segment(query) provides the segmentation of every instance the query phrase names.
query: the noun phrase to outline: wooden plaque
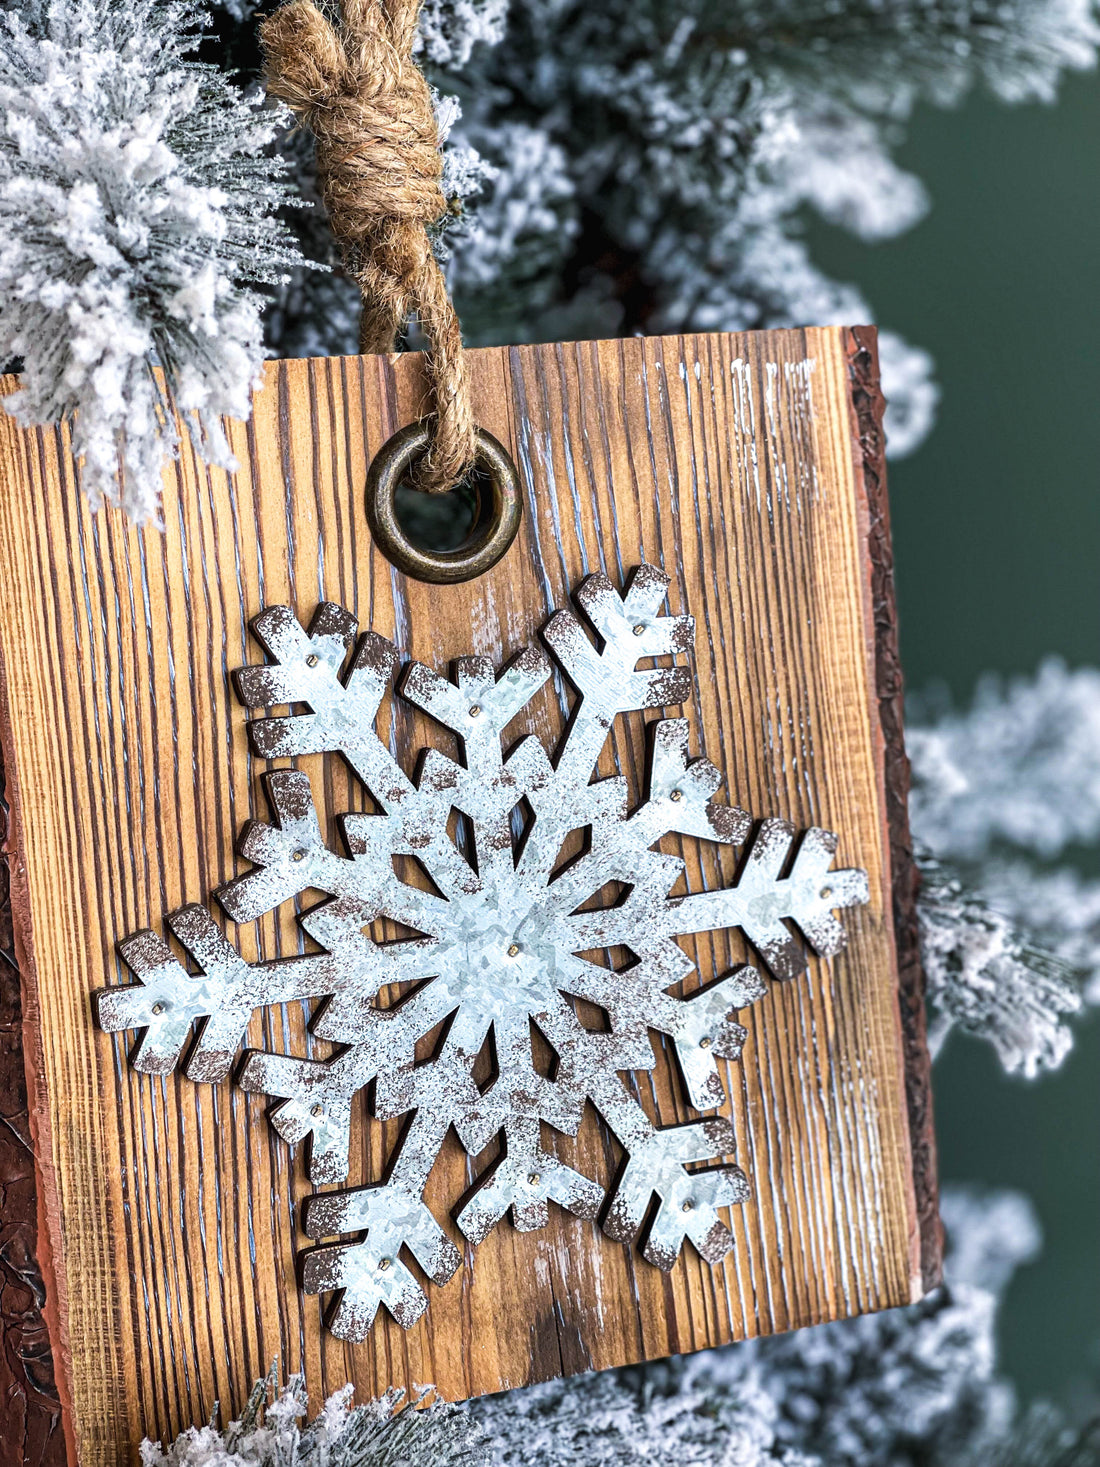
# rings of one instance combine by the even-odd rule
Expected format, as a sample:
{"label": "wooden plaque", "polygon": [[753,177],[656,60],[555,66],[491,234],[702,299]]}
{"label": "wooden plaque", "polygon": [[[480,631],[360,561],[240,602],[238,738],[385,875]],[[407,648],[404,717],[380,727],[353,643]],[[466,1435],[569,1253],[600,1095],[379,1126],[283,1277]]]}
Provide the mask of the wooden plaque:
{"label": "wooden plaque", "polygon": [[[648,1359],[910,1302],[939,1277],[933,1170],[905,802],[906,788],[873,332],[831,329],[487,349],[471,353],[475,416],[513,455],[526,506],[519,537],[502,562],[477,582],[442,588],[405,579],[373,547],[363,507],[367,468],[381,443],[422,411],[424,387],[417,355],[271,363],[250,424],[230,426],[239,472],[208,471],[188,450],[165,479],[164,530],[135,530],[115,511],[89,514],[63,431],[22,431],[0,413],[0,658],[0,718],[11,820],[8,846],[38,1204],[36,1243],[68,1457],[90,1465],[133,1461],[137,1442],[238,1410],[257,1376],[304,1370],[313,1405],[350,1379],[360,1399],[424,1381],[454,1400],[564,1374]],[[544,1230],[520,1234],[507,1220],[486,1238],[408,1332],[382,1312],[365,1343],[349,1345],[324,1333],[319,1300],[300,1292],[295,1266],[308,1183],[302,1162],[268,1126],[263,1099],[232,1087],[135,1074],[125,1039],[95,1029],[89,994],[127,980],[114,944],[244,869],[233,850],[241,823],[266,811],[229,670],[262,658],[247,624],[266,604],[289,604],[303,621],[327,598],[435,669],[473,650],[503,661],[528,644],[588,573],[604,568],[615,582],[642,560],[670,574],[669,610],[696,616],[691,752],[706,754],[726,775],[725,795],[753,812],[839,832],[838,864],[867,869],[871,903],[844,914],[850,945],[741,1013],[748,1035],[741,1061],[721,1066],[751,1199],[730,1213],[736,1249],[714,1268],[686,1245],[670,1274],[555,1207]],[[231,934],[248,960],[299,950],[293,905]],[[616,1156],[591,1109],[576,1138],[554,1138],[557,1154],[606,1184]],[[375,1181],[399,1126],[356,1117],[350,1185]],[[255,1015],[249,1045],[304,1054],[303,1005]],[[337,759],[301,758],[329,816],[365,803]],[[466,1158],[452,1135],[434,1171],[427,1199],[461,1245],[446,1212],[468,1179]],[[642,1101],[662,1124],[688,1118],[670,1053],[662,1048]],[[638,778],[643,713],[617,725],[599,769]],[[704,982],[747,956],[738,936],[720,932],[689,943]],[[384,704],[395,749],[407,755],[440,739],[420,713]],[[533,704],[535,732],[555,734],[563,714],[551,683]],[[713,872],[688,841],[689,868],[704,882]]]}

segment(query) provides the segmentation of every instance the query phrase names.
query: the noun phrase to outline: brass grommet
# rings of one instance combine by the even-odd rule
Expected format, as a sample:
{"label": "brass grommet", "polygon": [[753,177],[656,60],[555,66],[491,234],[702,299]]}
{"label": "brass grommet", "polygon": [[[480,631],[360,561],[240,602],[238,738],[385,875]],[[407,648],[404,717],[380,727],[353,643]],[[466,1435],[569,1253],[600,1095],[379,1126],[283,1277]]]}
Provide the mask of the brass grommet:
{"label": "brass grommet", "polygon": [[518,532],[522,510],[517,472],[505,448],[486,431],[478,429],[475,468],[486,478],[492,498],[482,527],[476,529],[470,543],[454,551],[428,551],[413,544],[401,526],[396,515],[396,493],[415,461],[429,449],[431,434],[430,423],[419,422],[402,429],[384,444],[371,463],[367,478],[366,503],[368,521],[375,543],[388,560],[408,576],[430,583],[456,583],[471,580],[485,573],[503,557]]}

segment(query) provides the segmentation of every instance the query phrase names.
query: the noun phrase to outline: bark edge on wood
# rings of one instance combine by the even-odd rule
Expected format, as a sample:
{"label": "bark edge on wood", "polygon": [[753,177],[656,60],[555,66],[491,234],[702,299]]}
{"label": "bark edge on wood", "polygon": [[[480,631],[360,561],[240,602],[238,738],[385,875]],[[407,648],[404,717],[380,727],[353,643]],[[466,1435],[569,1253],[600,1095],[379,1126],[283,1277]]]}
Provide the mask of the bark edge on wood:
{"label": "bark edge on wood", "polygon": [[923,1292],[942,1282],[943,1232],[938,1210],[938,1189],[930,1059],[926,1036],[925,980],[920,958],[917,916],[920,877],[913,853],[908,813],[910,766],[904,742],[904,683],[899,650],[897,607],[885,464],[884,397],[881,390],[876,329],[856,326],[849,333],[848,355],[851,410],[870,521],[868,541],[871,561],[876,687],[885,742],[885,783],[891,859],[893,912],[899,976],[899,1005],[904,1045],[906,1086]]}

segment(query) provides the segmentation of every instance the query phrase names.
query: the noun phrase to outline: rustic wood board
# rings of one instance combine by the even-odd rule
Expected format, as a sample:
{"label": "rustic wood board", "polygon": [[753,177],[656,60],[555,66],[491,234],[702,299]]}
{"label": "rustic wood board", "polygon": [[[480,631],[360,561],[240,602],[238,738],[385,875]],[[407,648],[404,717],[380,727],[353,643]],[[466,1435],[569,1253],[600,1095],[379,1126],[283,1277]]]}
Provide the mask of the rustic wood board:
{"label": "rustic wood board", "polygon": [[[0,558],[8,585],[0,609],[0,718],[13,818],[13,890],[41,1223],[38,1242],[71,1452],[87,1464],[131,1461],[135,1442],[235,1408],[276,1356],[283,1372],[304,1368],[314,1402],[350,1379],[361,1397],[424,1380],[454,1399],[576,1371],[650,1358],[910,1301],[937,1277],[926,1077],[908,925],[912,892],[897,790],[905,783],[892,666],[889,588],[874,420],[871,338],[833,329],[484,350],[471,354],[477,420],[512,451],[527,504],[520,537],[503,562],[478,583],[441,590],[404,579],[372,547],[361,502],[366,469],[377,447],[422,409],[423,383],[417,356],[272,363],[250,424],[231,429],[242,469],[230,478],[185,456],[166,478],[166,531],[134,531],[115,512],[88,514],[63,432],[22,432],[0,415]],[[236,873],[235,832],[263,802],[227,671],[259,656],[246,624],[265,604],[287,602],[306,620],[319,599],[337,600],[411,656],[437,666],[466,651],[518,651],[588,571],[603,568],[615,579],[644,559],[671,573],[670,608],[697,618],[692,742],[726,772],[729,794],[759,816],[780,814],[840,831],[839,861],[869,870],[871,904],[847,916],[849,950],[768,996],[742,1017],[750,1034],[741,1063],[723,1067],[752,1200],[731,1214],[737,1250],[715,1270],[687,1248],[670,1276],[557,1209],[538,1234],[499,1226],[407,1334],[383,1315],[362,1346],[324,1336],[318,1300],[301,1296],[294,1275],[305,1170],[267,1126],[260,1096],[133,1074],[124,1044],[93,1029],[89,992],[122,976],[113,943]],[[247,958],[297,950],[292,910],[236,933]],[[354,1135],[352,1184],[375,1179],[395,1127],[366,1122]],[[595,1115],[558,1152],[605,1182],[612,1162]],[[254,1019],[249,1043],[304,1053],[303,1014],[289,1011]],[[364,803],[334,760],[303,759],[331,814]],[[646,1101],[664,1124],[688,1117],[669,1057],[663,1054]],[[442,1218],[468,1175],[458,1144],[441,1159],[427,1197]],[[616,731],[600,770],[637,774],[642,715]],[[746,956],[736,938],[720,934],[696,945],[703,980]],[[393,733],[410,751],[438,737],[404,706]],[[532,726],[547,737],[559,730],[562,711],[547,688]]]}

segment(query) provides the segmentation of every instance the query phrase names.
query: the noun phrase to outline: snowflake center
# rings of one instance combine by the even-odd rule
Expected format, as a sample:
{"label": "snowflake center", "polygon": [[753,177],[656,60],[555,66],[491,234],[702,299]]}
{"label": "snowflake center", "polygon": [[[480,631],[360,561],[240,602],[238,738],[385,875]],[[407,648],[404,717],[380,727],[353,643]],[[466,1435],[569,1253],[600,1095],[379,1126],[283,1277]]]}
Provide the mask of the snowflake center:
{"label": "snowflake center", "polygon": [[561,951],[547,936],[547,922],[534,899],[516,890],[505,893],[495,890],[452,901],[453,921],[449,931],[441,939],[437,951],[441,961],[436,983],[442,984],[451,998],[471,1014],[476,1012],[488,1023],[507,1014],[536,1015],[559,1003]]}

